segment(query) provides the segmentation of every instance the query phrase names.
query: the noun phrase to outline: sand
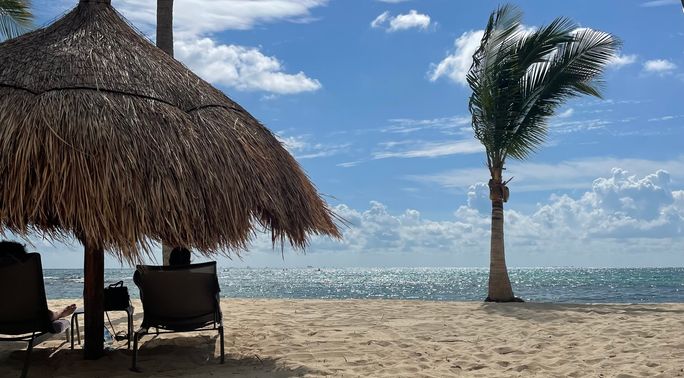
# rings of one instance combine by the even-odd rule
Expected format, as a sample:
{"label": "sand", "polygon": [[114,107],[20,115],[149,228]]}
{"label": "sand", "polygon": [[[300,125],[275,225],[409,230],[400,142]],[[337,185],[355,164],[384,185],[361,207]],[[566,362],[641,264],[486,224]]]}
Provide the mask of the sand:
{"label": "sand", "polygon": [[[314,377],[323,376],[366,377],[446,377],[450,376],[501,377],[531,376],[548,377],[597,377],[684,376],[684,304],[618,305],[490,304],[472,302],[439,302],[384,300],[228,300],[222,301],[226,333],[226,364],[219,365],[218,339],[216,333],[168,335],[144,338],[139,363],[144,372],[138,374],[129,372],[131,354],[122,342],[117,342],[117,350],[96,361],[83,361],[81,349],[71,350],[63,338],[53,339],[38,346],[34,351],[30,377],[118,377],[122,376],[195,377],[204,376],[237,377]],[[18,376],[25,355],[21,344],[2,343],[0,347],[0,377]],[[124,329],[122,313],[112,313],[116,329]],[[51,301],[50,306],[54,309],[74,301]],[[136,326],[140,324],[142,306],[137,302]]]}

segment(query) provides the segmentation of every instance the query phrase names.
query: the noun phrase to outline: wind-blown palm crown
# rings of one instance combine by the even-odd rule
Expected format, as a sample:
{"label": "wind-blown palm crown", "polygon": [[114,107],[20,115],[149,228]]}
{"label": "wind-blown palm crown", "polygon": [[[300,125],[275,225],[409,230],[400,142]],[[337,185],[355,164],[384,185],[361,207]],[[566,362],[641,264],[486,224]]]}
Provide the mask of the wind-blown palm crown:
{"label": "wind-blown palm crown", "polygon": [[0,41],[9,38],[13,38],[21,34],[29,28],[32,22],[33,17],[30,11],[30,0],[0,0]]}
{"label": "wind-blown palm crown", "polygon": [[489,183],[492,212],[489,290],[488,301],[515,301],[505,265],[503,222],[503,203],[508,200],[507,181],[503,181],[502,174],[507,157],[525,159],[545,142],[548,132],[548,121],[561,104],[572,97],[586,95],[600,97],[601,73],[617,52],[620,44],[615,37],[607,33],[579,27],[569,19],[557,18],[548,25],[535,30],[526,29],[521,22],[522,14],[517,8],[508,5],[501,7],[491,14],[479,48],[473,56],[473,62],[466,79],[472,91],[469,103],[475,137],[484,145],[491,177]]}
{"label": "wind-blown palm crown", "polygon": [[544,143],[547,133],[547,122],[558,107],[571,97],[582,95],[600,96],[600,75],[605,67],[615,55],[619,47],[619,41],[608,33],[579,27],[569,19],[559,17],[549,24],[534,31],[526,30],[521,23],[522,14],[517,8],[508,5],[500,8],[490,16],[480,47],[473,56],[473,63],[467,77],[472,93],[469,103],[475,135],[485,145],[490,165],[494,166],[504,162],[508,156],[523,160]]}

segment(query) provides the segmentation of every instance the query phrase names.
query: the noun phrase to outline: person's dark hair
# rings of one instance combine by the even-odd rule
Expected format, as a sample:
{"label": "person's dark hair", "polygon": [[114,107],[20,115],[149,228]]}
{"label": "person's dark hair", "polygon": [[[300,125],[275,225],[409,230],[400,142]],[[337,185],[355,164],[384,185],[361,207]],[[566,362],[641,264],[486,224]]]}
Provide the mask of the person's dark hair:
{"label": "person's dark hair", "polygon": [[0,266],[14,263],[22,260],[28,254],[23,244],[13,241],[4,240],[0,242]]}
{"label": "person's dark hair", "polygon": [[169,259],[169,265],[173,266],[178,265],[189,265],[191,262],[191,255],[190,251],[186,248],[182,247],[176,247],[171,251]]}

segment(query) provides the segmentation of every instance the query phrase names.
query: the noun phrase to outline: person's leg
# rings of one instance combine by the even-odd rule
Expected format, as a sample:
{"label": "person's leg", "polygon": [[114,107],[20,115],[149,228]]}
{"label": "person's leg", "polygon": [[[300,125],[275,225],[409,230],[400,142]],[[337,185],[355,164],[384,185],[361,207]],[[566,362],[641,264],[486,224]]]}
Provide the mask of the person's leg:
{"label": "person's leg", "polygon": [[66,317],[74,313],[76,309],[76,304],[72,304],[59,311],[49,311],[51,312],[50,317],[52,321],[62,318]]}

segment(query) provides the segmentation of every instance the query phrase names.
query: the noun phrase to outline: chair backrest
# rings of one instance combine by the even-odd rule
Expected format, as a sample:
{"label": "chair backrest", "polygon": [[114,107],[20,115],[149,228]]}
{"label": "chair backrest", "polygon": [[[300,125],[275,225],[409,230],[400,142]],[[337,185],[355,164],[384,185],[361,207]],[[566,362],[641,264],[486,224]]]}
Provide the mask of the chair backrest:
{"label": "chair backrest", "polygon": [[143,306],[143,328],[156,327],[174,330],[186,330],[195,329],[219,321],[220,311],[220,305],[218,296],[219,288],[215,262],[180,266],[138,266],[134,275],[134,281],[140,291],[140,296]]}
{"label": "chair backrest", "polygon": [[29,253],[19,260],[0,265],[0,334],[13,335],[18,335],[36,332],[49,332],[50,325],[49,315],[44,285],[41,259],[39,253]]}

